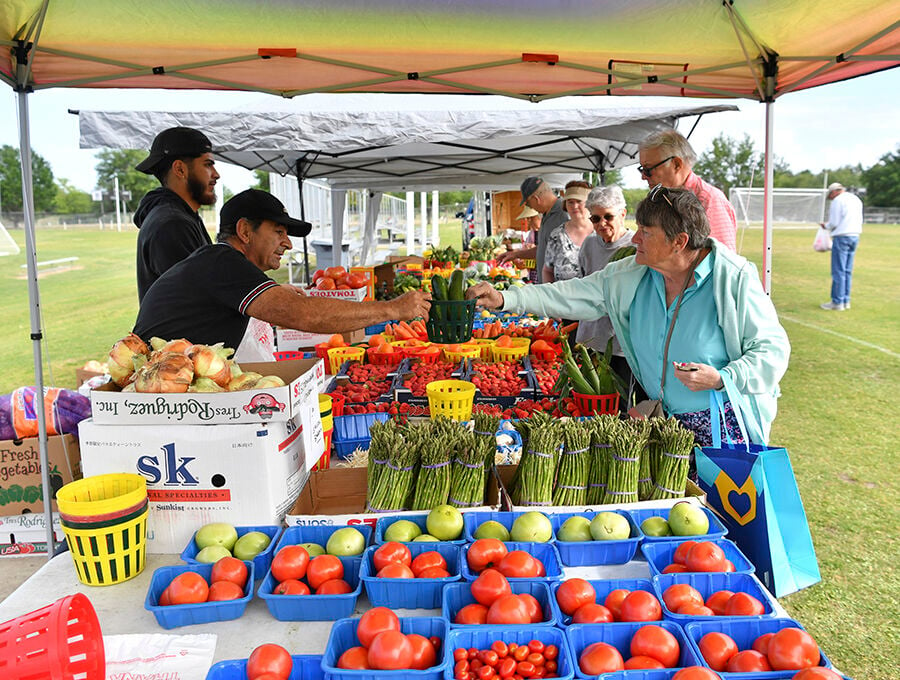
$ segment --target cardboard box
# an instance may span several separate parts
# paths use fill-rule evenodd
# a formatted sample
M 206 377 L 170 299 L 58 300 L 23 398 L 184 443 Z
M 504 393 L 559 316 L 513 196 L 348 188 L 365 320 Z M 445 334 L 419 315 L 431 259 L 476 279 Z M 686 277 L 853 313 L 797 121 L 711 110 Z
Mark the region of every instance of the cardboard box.
M 310 470 L 324 450 L 321 434 L 321 421 L 316 411 L 317 436 L 309 436 L 311 428 L 292 420 L 258 424 L 220 425 L 184 425 L 164 428 L 154 425 L 108 425 L 85 420 L 80 427 L 82 462 L 85 475 L 125 472 L 141 474 L 146 478 L 150 505 L 147 548 L 150 553 L 180 553 L 198 528 L 210 522 L 226 522 L 236 526 L 280 524 L 306 482 Z
M 289 526 L 300 525 L 323 525 L 366 524 L 374 529 L 377 518 L 385 516 L 384 513 L 366 513 L 367 469 L 362 467 L 356 468 L 332 468 L 313 472 L 293 507 L 288 512 L 284 522 Z M 485 493 L 485 504 L 480 507 L 461 509 L 462 512 L 496 510 L 500 507 L 500 493 L 495 477 L 490 475 Z M 390 515 L 403 515 L 422 514 L 423 511 L 402 511 Z
M 316 399 L 320 383 L 324 381 L 324 362 L 319 359 L 299 359 L 289 361 L 240 364 L 243 370 L 257 372 L 263 375 L 277 375 L 287 383 L 281 387 L 218 393 L 193 393 L 163 394 L 114 391 L 109 385 L 91 391 L 92 416 L 95 423 L 145 425 L 149 424 L 188 425 L 282 422 L 297 418 L 304 423 L 318 421 L 318 407 Z
M 47 555 L 46 526 L 44 513 L 29 513 L 6 517 L 0 517 L 0 557 L 13 557 L 43 555 Z M 65 537 L 59 522 L 59 514 L 53 513 L 53 526 L 54 540 L 58 543 L 65 542 Z
M 276 343 L 278 351 L 314 351 L 315 344 L 327 343 L 332 334 L 315 334 L 293 329 L 276 328 Z M 365 342 L 365 333 L 364 328 L 350 332 L 341 334 L 349 345 Z
M 29 439 L 0 441 L 0 515 L 11 516 L 26 513 L 43 513 L 44 510 L 38 437 Z M 49 436 L 47 442 L 50 482 L 54 499 L 57 490 L 67 483 L 81 478 L 81 459 L 78 441 L 74 435 Z M 56 503 L 52 502 L 53 509 L 56 510 Z
M 374 299 L 375 286 L 376 280 L 375 267 L 367 266 L 354 266 L 349 269 L 349 273 L 354 274 L 352 273 L 360 274 L 366 277 L 368 280 L 366 287 L 366 295 L 363 301 L 373 301 Z
M 80 368 L 75 370 L 76 378 L 76 388 L 79 387 L 90 379 L 94 377 L 103 375 L 105 374 L 95 371 L 91 371 Z
M 419 256 L 411 255 L 409 256 L 389 256 L 384 264 L 374 266 L 374 271 L 377 284 L 385 283 L 389 293 L 393 291 L 394 274 L 397 267 L 408 264 L 423 265 L 425 260 Z
M 317 297 L 337 299 L 359 302 L 365 300 L 367 293 L 367 288 L 363 287 L 358 289 L 336 290 L 327 290 L 309 289 L 305 291 L 308 296 L 313 297 Z

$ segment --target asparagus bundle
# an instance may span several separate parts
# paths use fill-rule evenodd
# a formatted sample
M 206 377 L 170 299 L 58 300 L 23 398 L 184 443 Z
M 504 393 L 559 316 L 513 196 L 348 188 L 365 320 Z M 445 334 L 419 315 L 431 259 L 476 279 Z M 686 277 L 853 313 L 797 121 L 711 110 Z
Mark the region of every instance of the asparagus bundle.
M 494 456 L 497 446 L 496 434 L 499 426 L 499 416 L 492 415 L 485 413 L 476 413 L 473 418 L 474 424 L 474 432 L 481 454 L 484 455 L 485 479 L 490 472 L 494 462 Z
M 513 423 L 515 430 L 520 434 L 522 441 L 522 456 L 529 448 L 529 440 L 532 429 L 537 426 L 548 423 L 552 420 L 545 412 L 541 411 L 528 418 L 520 419 Z M 520 461 L 516 468 L 511 487 L 514 490 L 518 487 L 520 475 L 522 470 L 522 461 L 520 455 Z
M 392 449 L 396 427 L 395 423 L 391 421 L 384 422 L 374 421 L 370 427 L 370 440 L 369 455 L 367 465 L 367 507 L 372 508 L 373 497 L 385 468 L 389 453 Z
M 416 467 L 418 460 L 418 448 L 411 444 L 416 438 L 415 430 L 406 429 L 404 433 L 400 431 L 403 426 L 394 426 L 393 434 L 385 439 L 385 443 L 390 447 L 377 478 L 377 484 L 373 492 L 370 487 L 369 510 L 373 512 L 395 511 L 405 509 L 414 488 Z
M 523 454 L 518 467 L 513 496 L 516 505 L 537 506 L 552 504 L 553 486 L 561 435 L 558 424 L 553 422 L 548 417 L 539 424 L 534 423 L 529 433 L 527 448 L 523 449 Z
M 483 452 L 476 441 L 476 437 L 472 432 L 461 429 L 460 437 L 455 448 L 455 454 L 451 474 L 451 484 L 448 503 L 457 508 L 475 507 L 483 504 L 485 475 L 484 468 Z
M 649 435 L 647 446 L 641 452 L 638 485 L 638 496 L 641 501 L 649 500 L 654 489 L 655 469 L 660 444 L 659 431 L 661 424 L 665 423 L 665 419 L 657 417 L 652 417 L 648 420 L 649 426 Z
M 452 423 L 456 432 L 449 431 L 441 421 L 453 422 L 441 415 L 434 420 L 418 426 L 417 433 L 417 446 L 419 454 L 420 466 L 412 501 L 410 507 L 415 510 L 428 510 L 446 503 L 450 493 L 451 477 L 451 456 L 456 447 L 455 441 L 458 436 L 459 425 Z
M 611 434 L 610 439 L 612 455 L 607 482 L 607 488 L 603 502 L 619 504 L 638 501 L 638 482 L 641 452 L 646 448 L 649 435 L 649 422 L 642 420 L 630 420 L 624 422 L 619 429 Z
M 602 504 L 606 492 L 608 471 L 611 455 L 610 434 L 619 427 L 620 421 L 616 416 L 605 414 L 589 419 L 591 435 L 591 449 L 590 456 L 591 460 L 587 496 L 587 504 L 592 505 Z
M 562 425 L 563 447 L 557 471 L 557 480 L 553 491 L 552 504 L 555 506 L 584 505 L 587 499 L 588 483 L 588 475 L 591 463 L 590 448 L 591 434 L 587 425 L 579 421 L 573 420 L 566 420 Z
M 658 456 L 655 463 L 654 482 L 654 487 L 650 496 L 652 500 L 683 497 L 689 468 L 690 457 L 694 444 L 694 436 L 692 432 L 682 427 L 676 419 L 671 417 L 659 424 L 657 433 L 658 443 Z

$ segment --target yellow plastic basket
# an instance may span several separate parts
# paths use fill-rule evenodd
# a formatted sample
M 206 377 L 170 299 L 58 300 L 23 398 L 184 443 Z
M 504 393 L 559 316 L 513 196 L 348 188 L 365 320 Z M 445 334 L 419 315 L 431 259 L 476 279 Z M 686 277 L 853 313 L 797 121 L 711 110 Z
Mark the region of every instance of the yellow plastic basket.
M 508 347 L 499 347 L 495 342 L 491 349 L 491 360 L 495 362 L 502 361 L 516 361 L 527 355 L 530 347 L 530 339 L 526 338 L 511 338 L 512 344 Z
M 56 499 L 59 512 L 65 515 L 82 518 L 109 516 L 136 507 L 147 498 L 146 479 L 140 475 L 128 473 L 115 473 L 87 477 L 64 485 L 57 493 Z
M 145 556 L 148 509 L 145 505 L 142 512 L 135 517 L 129 515 L 125 521 L 99 522 L 84 526 L 70 526 L 63 520 L 61 525 L 69 547 L 79 580 L 87 586 L 103 586 L 117 584 L 139 575 L 145 567 Z
M 522 268 L 532 270 L 536 268 L 536 259 L 523 259 L 522 262 Z
M 326 394 L 319 394 L 318 397 L 320 413 L 323 430 L 331 430 L 333 427 L 332 400 L 331 396 Z
M 490 361 L 491 357 L 491 349 L 495 342 L 495 339 L 483 338 L 475 338 L 470 341 L 470 344 L 478 345 L 480 349 L 480 358 L 485 361 Z
M 330 373 L 333 375 L 337 373 L 344 362 L 348 360 L 363 363 L 365 355 L 365 347 L 336 347 L 328 349 L 327 354 L 328 354 Z
M 466 358 L 479 358 L 481 355 L 481 349 L 478 345 L 468 344 L 459 345 L 459 351 L 449 351 L 446 345 L 443 349 L 443 353 L 444 361 L 451 363 L 457 363 Z
M 458 380 L 439 380 L 427 384 L 426 389 L 429 405 L 430 415 L 433 419 L 436 415 L 442 415 L 457 421 L 466 421 L 471 419 L 475 392 L 475 386 L 470 382 Z

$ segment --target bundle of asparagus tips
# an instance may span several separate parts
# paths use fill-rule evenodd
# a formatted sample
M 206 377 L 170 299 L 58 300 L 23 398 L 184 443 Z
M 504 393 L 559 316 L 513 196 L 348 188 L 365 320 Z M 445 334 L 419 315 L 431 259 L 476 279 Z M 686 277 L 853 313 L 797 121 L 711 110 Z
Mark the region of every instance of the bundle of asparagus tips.
M 497 446 L 496 434 L 499 426 L 500 417 L 484 413 L 475 413 L 473 420 L 474 426 L 473 430 L 480 452 L 484 457 L 485 476 L 486 478 L 493 465 Z
M 449 496 L 451 484 L 451 456 L 456 447 L 455 441 L 459 436 L 459 425 L 445 417 L 439 416 L 434 419 L 418 426 L 418 447 L 420 466 L 411 507 L 415 510 L 429 510 L 439 505 L 446 504 Z
M 658 425 L 657 436 L 657 450 L 658 454 L 655 464 L 653 489 L 649 499 L 653 500 L 683 497 L 689 469 L 690 458 L 694 445 L 694 436 L 692 432 L 686 429 L 674 418 L 670 418 Z
M 413 487 L 418 451 L 406 441 L 400 426 L 391 421 L 385 421 L 380 428 L 375 428 L 379 423 L 374 423 L 371 430 L 372 442 L 370 446 L 369 484 L 367 504 L 370 511 L 377 512 L 403 510 Z M 375 479 L 374 488 L 372 485 L 373 471 Z
M 518 505 L 533 506 L 550 506 L 553 496 L 553 487 L 559 447 L 562 436 L 559 424 L 548 419 L 533 425 L 530 431 L 527 448 L 523 448 L 523 454 L 518 467 L 513 493 L 514 502 Z
M 455 452 L 451 475 L 451 487 L 449 495 L 448 504 L 458 508 L 475 507 L 483 504 L 485 479 L 483 455 L 473 432 L 460 428 L 460 434 L 454 445 Z
M 611 434 L 610 439 L 612 455 L 608 473 L 606 493 L 604 497 L 604 503 L 622 504 L 638 501 L 638 482 L 641 455 L 648 443 L 650 424 L 644 420 L 629 420 L 622 423 L 620 428 Z
M 664 418 L 652 417 L 648 421 L 650 426 L 647 446 L 641 453 L 638 487 L 638 492 L 640 501 L 649 500 L 654 489 L 655 470 L 660 442 L 659 435 L 660 427 L 666 422 Z
M 559 464 L 557 470 L 557 477 L 552 500 L 554 506 L 583 505 L 587 502 L 588 478 L 591 462 L 590 450 L 591 432 L 585 423 L 574 420 L 567 420 L 562 425 L 563 447 Z
M 602 504 L 606 492 L 608 471 L 611 455 L 610 433 L 620 426 L 618 417 L 607 414 L 593 417 L 588 421 L 591 434 L 590 468 L 588 481 L 587 504 L 592 505 Z

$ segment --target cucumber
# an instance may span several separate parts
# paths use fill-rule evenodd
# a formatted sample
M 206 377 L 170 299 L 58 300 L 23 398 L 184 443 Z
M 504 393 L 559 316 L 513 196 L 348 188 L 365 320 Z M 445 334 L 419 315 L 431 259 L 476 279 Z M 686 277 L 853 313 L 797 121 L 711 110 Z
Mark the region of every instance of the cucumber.
M 617 261 L 633 255 L 636 253 L 636 246 L 624 246 L 617 249 L 610 259 L 609 262 Z
M 432 299 L 438 301 L 444 301 L 448 299 L 448 285 L 446 279 L 442 276 L 436 274 L 432 276 Z
M 448 299 L 452 301 L 463 301 L 465 298 L 465 278 L 462 270 L 456 269 L 452 274 L 450 279 Z

